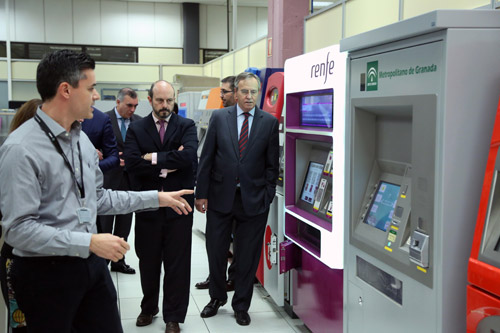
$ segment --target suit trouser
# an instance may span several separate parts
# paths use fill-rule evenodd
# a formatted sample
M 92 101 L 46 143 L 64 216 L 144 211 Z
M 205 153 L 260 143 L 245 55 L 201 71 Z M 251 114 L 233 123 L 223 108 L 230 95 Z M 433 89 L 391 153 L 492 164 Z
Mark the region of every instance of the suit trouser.
M 122 237 L 126 242 L 130 233 L 132 222 L 132 216 L 133 212 L 128 214 L 118 215 L 104 215 L 98 216 L 98 229 L 100 233 L 111 233 L 118 237 Z M 130 190 L 130 187 L 127 174 L 125 172 L 117 190 Z
M 186 315 L 189 302 L 191 259 L 192 227 L 193 214 L 166 218 L 166 208 L 161 208 L 156 212 L 136 213 L 135 234 L 135 249 L 138 257 L 143 297 L 141 304 L 142 313 L 152 314 L 158 306 L 159 300 L 161 265 L 164 269 L 163 290 L 163 318 L 165 322 L 173 321 L 183 323 Z
M 230 244 L 233 220 L 236 222 L 234 237 L 235 247 L 234 256 L 236 263 L 234 278 L 235 292 L 232 301 L 232 307 L 234 311 L 248 311 L 253 293 L 253 284 L 260 259 L 264 233 L 269 209 L 262 214 L 251 216 L 245 214 L 239 189 L 236 193 L 232 209 L 229 213 L 221 213 L 208 209 L 207 215 L 206 238 L 206 246 L 209 260 L 210 278 L 209 291 L 210 297 L 221 301 L 227 299 L 227 295 L 225 279 L 226 275 L 227 255 Z
M 89 258 L 85 259 L 70 257 L 17 258 L 13 264 L 11 274 L 14 289 L 19 306 L 25 314 L 29 332 L 93 332 L 98 333 L 123 332 L 117 306 L 117 295 L 108 269 L 104 259 L 91 254 Z

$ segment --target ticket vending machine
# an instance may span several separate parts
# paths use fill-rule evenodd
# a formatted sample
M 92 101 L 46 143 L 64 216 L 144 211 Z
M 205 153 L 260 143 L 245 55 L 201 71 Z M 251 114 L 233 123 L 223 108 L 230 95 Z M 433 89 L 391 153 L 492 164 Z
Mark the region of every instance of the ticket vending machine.
M 212 113 L 215 109 L 219 109 L 223 107 L 222 101 L 220 97 L 220 87 L 216 87 L 202 92 L 201 93 L 200 101 L 199 103 L 198 110 L 200 111 L 199 120 L 197 127 L 198 141 L 199 139 L 198 148 L 198 159 L 201 155 L 201 154 L 205 140 L 205 136 Z
M 179 115 L 193 120 L 198 124 L 199 118 L 195 120 L 196 116 L 196 112 L 198 109 L 201 96 L 201 92 L 189 91 L 191 92 L 185 92 L 179 93 L 177 100 L 178 105 L 179 109 Z
M 249 72 L 254 74 L 258 76 L 260 80 L 261 84 L 261 89 L 257 98 L 256 104 L 259 108 L 263 110 L 264 108 L 265 93 L 268 91 L 267 86 L 269 79 L 274 73 L 279 72 L 283 72 L 283 68 L 261 68 L 259 69 L 254 67 L 250 67 L 246 69 L 245 68 L 245 72 Z
M 495 115 L 500 77 L 500 12 L 491 10 L 438 10 L 342 40 L 341 51 L 349 51 L 348 62 L 346 181 L 346 202 L 345 295 L 344 332 L 464 332 L 466 325 L 465 315 L 466 304 L 467 266 L 477 210 Z
M 472 333 L 488 333 L 500 331 L 500 210 L 500 103 L 499 103 L 486 167 L 475 230 L 468 270 L 467 303 L 467 332 Z
M 285 172 L 284 183 L 285 203 L 284 226 L 285 236 L 301 249 L 290 254 L 301 257 L 297 260 L 280 259 L 285 261 L 301 262 L 301 267 L 292 270 L 293 298 L 293 310 L 313 332 L 338 332 L 342 330 L 343 316 L 343 283 L 344 195 L 345 141 L 345 100 L 346 54 L 338 52 L 340 46 L 336 45 L 289 59 L 285 62 Z
M 283 183 L 278 180 L 275 198 L 271 204 L 267 222 L 261 256 L 257 272 L 256 274 L 257 278 L 278 306 L 284 306 L 284 276 L 280 275 L 279 266 L 279 244 L 284 241 L 283 226 L 284 206 Z M 282 159 L 283 145 L 284 140 L 282 110 L 284 102 L 284 72 L 276 72 L 269 77 L 266 90 L 263 94 L 264 98 L 263 107 L 263 111 L 270 113 L 278 119 L 280 130 L 280 160 Z M 283 174 L 282 163 L 280 163 L 280 174 L 282 180 Z

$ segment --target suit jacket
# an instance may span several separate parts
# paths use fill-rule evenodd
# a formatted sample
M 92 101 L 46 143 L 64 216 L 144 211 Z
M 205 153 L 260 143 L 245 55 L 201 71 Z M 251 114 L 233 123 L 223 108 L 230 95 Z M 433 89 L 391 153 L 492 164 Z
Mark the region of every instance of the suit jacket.
M 197 199 L 208 199 L 208 208 L 223 213 L 227 213 L 231 210 L 238 182 L 239 182 L 244 209 L 246 214 L 251 216 L 263 213 L 267 210 L 275 195 L 276 181 L 278 177 L 279 155 L 278 122 L 276 118 L 256 107 L 248 143 L 241 160 L 239 154 L 237 119 L 237 105 L 214 111 L 211 117 L 199 163 L 196 194 Z
M 110 119 L 107 115 L 95 108 L 94 107 L 93 118 L 91 119 L 85 119 L 82 123 L 82 129 L 87 135 L 95 147 L 103 152 L 103 160 L 99 161 L 99 167 L 104 174 L 115 168 L 119 167 L 119 159 L 116 140 L 114 136 Z
M 194 177 L 193 168 L 197 166 L 197 152 L 198 144 L 197 133 L 194 121 L 172 113 L 165 132 L 163 145 L 155 123 L 152 114 L 130 124 L 127 133 L 124 152 L 127 169 L 134 179 L 134 190 L 153 190 L 174 191 L 182 189 L 194 189 Z M 157 165 L 143 159 L 142 155 L 157 151 Z M 158 177 L 162 169 L 178 170 L 169 174 L 166 178 Z M 194 195 L 184 196 L 188 202 L 193 205 Z M 167 216 L 178 216 L 173 210 L 167 209 Z M 185 148 L 181 151 L 178 150 L 181 145 Z
M 103 187 L 109 189 L 117 189 L 121 183 L 124 176 L 130 178 L 125 171 L 124 173 L 124 167 L 118 165 L 118 168 L 112 170 L 104 175 L 104 183 Z M 121 133 L 120 125 L 114 109 L 113 109 L 105 113 L 110 117 L 110 121 L 114 135 L 117 144 L 118 152 L 124 152 L 124 144 L 123 139 Z M 133 114 L 130 119 L 130 124 L 142 118 L 140 116 Z M 130 183 L 131 178 L 128 182 Z

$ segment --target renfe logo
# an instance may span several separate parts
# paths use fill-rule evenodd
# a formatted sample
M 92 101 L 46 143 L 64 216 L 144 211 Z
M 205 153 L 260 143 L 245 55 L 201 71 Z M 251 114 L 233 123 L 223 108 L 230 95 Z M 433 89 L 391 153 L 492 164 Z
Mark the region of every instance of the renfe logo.
M 334 64 L 333 60 L 329 61 L 329 56 L 330 52 L 328 52 L 326 59 L 327 60 L 323 63 L 312 65 L 311 70 L 311 78 L 324 76 L 325 77 L 324 82 L 325 84 L 329 73 L 330 74 L 333 75 Z
M 367 80 L 366 85 L 367 91 L 374 91 L 378 90 L 378 61 L 374 61 L 372 62 L 368 62 L 367 65 Z

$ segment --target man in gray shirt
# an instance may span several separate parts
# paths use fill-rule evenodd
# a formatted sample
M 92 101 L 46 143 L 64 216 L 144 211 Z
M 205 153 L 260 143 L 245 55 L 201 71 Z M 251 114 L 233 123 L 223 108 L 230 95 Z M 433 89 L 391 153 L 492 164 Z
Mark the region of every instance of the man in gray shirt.
M 66 50 L 61 50 L 46 55 L 37 67 L 37 87 L 43 102 L 34 118 L 27 121 L 9 136 L 0 149 L 0 209 L 3 214 L 3 224 L 6 242 L 14 247 L 13 254 L 17 256 L 11 271 L 13 286 L 20 308 L 24 311 L 30 332 L 123 332 L 117 307 L 117 295 L 104 259 L 119 261 L 130 247 L 122 238 L 109 234 L 97 234 L 95 221 L 98 214 L 122 214 L 137 210 L 170 207 L 179 214 L 187 214 L 192 209 L 181 196 L 193 192 L 188 190 L 173 192 L 124 192 L 102 189 L 103 177 L 98 165 L 98 156 L 88 137 L 82 131 L 78 119 L 92 118 L 92 104 L 100 97 L 95 88 L 94 60 L 85 54 Z

